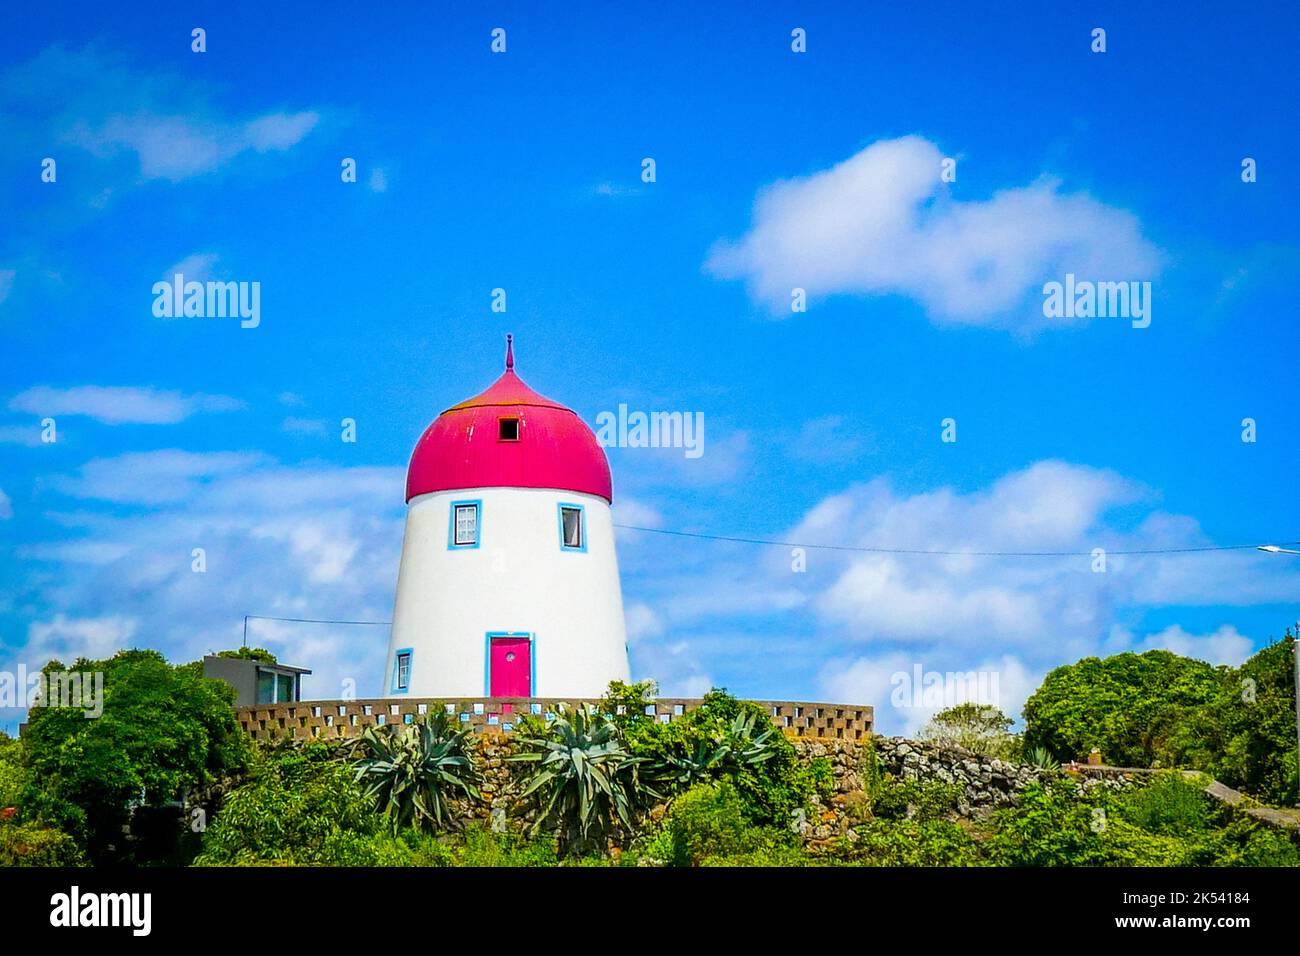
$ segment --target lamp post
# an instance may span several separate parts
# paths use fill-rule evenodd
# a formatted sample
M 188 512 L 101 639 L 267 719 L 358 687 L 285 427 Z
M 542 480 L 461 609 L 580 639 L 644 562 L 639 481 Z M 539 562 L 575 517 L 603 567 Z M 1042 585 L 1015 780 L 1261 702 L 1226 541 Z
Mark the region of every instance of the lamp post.
M 1293 633 L 1293 672 L 1296 696 L 1296 722 L 1298 754 L 1300 754 L 1300 623 L 1297 623 Z M 1300 550 L 1285 548 L 1274 545 L 1261 545 L 1256 549 L 1264 552 L 1278 554 L 1300 555 Z M 1300 798 L 1297 803 L 1300 805 Z

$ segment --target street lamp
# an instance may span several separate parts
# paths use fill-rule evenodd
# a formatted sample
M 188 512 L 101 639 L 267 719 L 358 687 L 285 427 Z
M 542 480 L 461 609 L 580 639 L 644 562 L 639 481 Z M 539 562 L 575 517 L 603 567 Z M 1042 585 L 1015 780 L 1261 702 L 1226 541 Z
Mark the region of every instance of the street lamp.
M 1297 743 L 1300 748 L 1300 622 L 1295 627 L 1293 643 L 1294 677 L 1296 693 L 1296 709 Z M 1276 545 L 1259 545 L 1256 550 L 1277 554 L 1300 555 L 1300 550 L 1296 550 L 1280 547 Z

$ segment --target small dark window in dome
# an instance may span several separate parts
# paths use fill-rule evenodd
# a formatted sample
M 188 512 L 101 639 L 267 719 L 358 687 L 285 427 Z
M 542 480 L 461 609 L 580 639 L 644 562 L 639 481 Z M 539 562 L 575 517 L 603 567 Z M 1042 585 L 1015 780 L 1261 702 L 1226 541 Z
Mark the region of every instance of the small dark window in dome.
M 512 417 L 503 417 L 498 419 L 499 433 L 499 441 L 507 441 L 512 442 L 519 441 L 519 433 L 520 419 Z

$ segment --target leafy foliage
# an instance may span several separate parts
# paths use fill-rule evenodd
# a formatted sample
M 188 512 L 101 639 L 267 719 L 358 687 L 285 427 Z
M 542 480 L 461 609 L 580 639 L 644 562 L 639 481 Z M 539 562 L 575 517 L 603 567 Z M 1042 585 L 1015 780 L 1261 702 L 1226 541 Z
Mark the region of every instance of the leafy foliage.
M 1118 804 L 1125 818 L 1146 831 L 1167 836 L 1185 836 L 1204 832 L 1211 828 L 1222 815 L 1206 796 L 1201 787 L 1185 779 L 1180 772 L 1171 771 L 1156 774 L 1146 786 L 1117 798 Z
M 85 861 L 82 852 L 72 837 L 60 830 L 33 823 L 23 823 L 11 820 L 0 820 L 0 867 L 55 867 L 84 865 Z
M 237 649 L 218 651 L 215 656 L 222 658 L 248 660 L 273 665 L 278 663 L 276 655 L 264 648 L 243 646 Z
M 996 707 L 972 702 L 966 702 L 943 710 L 933 716 L 922 729 L 918 736 L 924 740 L 957 745 L 978 754 L 1005 759 L 1011 758 L 1015 754 L 1018 744 L 1017 738 L 1010 731 L 1014 721 Z
M 1182 722 L 1216 696 L 1223 675 L 1209 664 L 1155 649 L 1141 654 L 1125 653 L 1103 659 L 1091 657 L 1051 671 L 1025 705 L 1025 748 L 1044 747 L 1060 762 L 1083 757 L 1096 746 L 1108 763 L 1120 766 L 1149 767 L 1158 762 L 1168 767 L 1176 758 L 1169 739 Z
M 19 804 L 23 819 L 56 825 L 83 839 L 92 860 L 113 857 L 108 848 L 117 844 L 134 805 L 163 803 L 243 767 L 248 758 L 249 741 L 234 718 L 234 690 L 222 682 L 204 678 L 189 666 L 173 667 L 156 651 L 126 650 L 105 661 L 77 660 L 70 670 L 84 673 L 103 672 L 103 714 L 89 720 L 81 709 L 49 706 L 33 707 L 22 743 L 28 783 Z M 46 674 L 65 670 L 56 663 L 47 666 Z
M 1296 691 L 1294 676 L 1295 635 L 1288 631 L 1284 638 L 1260 650 L 1239 668 L 1226 669 L 1208 703 L 1190 716 L 1173 737 L 1172 746 L 1174 761 L 1206 771 L 1221 781 L 1272 803 L 1294 805 L 1300 790 L 1300 776 L 1297 772 Z
M 939 819 L 955 811 L 963 792 L 962 785 L 934 780 L 919 780 L 915 779 L 897 780 L 886 774 L 879 787 L 871 795 L 871 813 L 877 818 L 889 820 L 913 819 L 926 821 Z
M 987 863 L 978 844 L 968 831 L 956 822 L 940 819 L 903 819 L 899 820 L 870 820 L 854 828 L 855 840 L 841 844 L 836 855 L 843 860 L 874 866 L 974 866 Z
M 325 744 L 311 743 L 303 747 L 260 752 L 245 783 L 230 793 L 207 829 L 196 865 L 251 865 L 268 863 L 326 865 L 375 865 L 383 854 L 375 849 L 374 837 L 383 828 L 372 799 L 357 785 L 351 765 L 337 758 Z
M 358 739 L 354 754 L 358 755 L 354 767 L 355 777 L 389 820 L 394 834 L 406 827 L 441 829 L 452 823 L 448 800 L 455 791 L 466 797 L 478 797 L 477 774 L 467 741 L 473 733 L 470 729 L 458 730 L 442 711 L 410 725 L 390 725 L 384 728 L 368 727 Z
M 760 826 L 787 827 L 793 811 L 802 808 L 820 785 L 824 785 L 828 767 L 811 767 L 800 763 L 792 743 L 772 723 L 763 706 L 738 700 L 719 688 L 709 692 L 698 707 L 664 724 L 644 714 L 654 689 L 650 683 L 632 685 L 614 684 L 601 707 L 619 727 L 631 754 L 646 761 L 642 776 L 673 794 L 704 782 L 728 781 L 736 788 L 746 820 Z
M 720 782 L 699 784 L 673 798 L 659 830 L 643 844 L 641 852 L 648 859 L 679 867 L 725 865 L 798 865 L 806 862 L 790 832 L 755 826 L 747 822 L 742 801 L 735 787 L 725 780 Z
M 524 780 L 522 798 L 533 796 L 539 814 L 531 830 L 535 834 L 548 827 L 557 828 L 564 853 L 601 850 L 617 826 L 632 831 L 634 805 L 644 791 L 637 769 L 644 759 L 632 756 L 623 746 L 616 724 L 603 712 L 584 706 L 567 715 L 558 716 L 548 724 L 529 718 L 521 722 L 516 739 L 522 751 L 507 759 L 534 765 Z
M 1192 767 L 1271 803 L 1293 804 L 1300 789 L 1295 721 L 1294 636 L 1288 631 L 1284 639 L 1260 650 L 1239 668 L 1217 667 L 1165 651 L 1123 654 L 1104 659 L 1088 658 L 1051 672 L 1025 706 L 1025 748 L 1043 747 L 1061 761 L 1081 756 L 1096 746 L 1109 763 L 1133 766 Z
M 22 763 L 23 748 L 21 742 L 0 731 L 0 810 L 11 807 L 16 807 L 25 785 L 26 776 Z

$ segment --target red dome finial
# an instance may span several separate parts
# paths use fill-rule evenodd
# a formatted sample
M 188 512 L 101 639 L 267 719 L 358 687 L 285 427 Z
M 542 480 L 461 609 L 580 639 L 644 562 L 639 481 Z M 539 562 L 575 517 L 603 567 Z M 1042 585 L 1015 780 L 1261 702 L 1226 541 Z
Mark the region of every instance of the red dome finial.
M 512 370 L 514 366 L 514 360 L 512 342 L 513 335 L 507 333 L 507 349 L 505 365 L 507 370 Z

